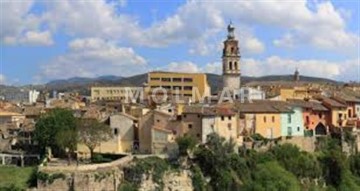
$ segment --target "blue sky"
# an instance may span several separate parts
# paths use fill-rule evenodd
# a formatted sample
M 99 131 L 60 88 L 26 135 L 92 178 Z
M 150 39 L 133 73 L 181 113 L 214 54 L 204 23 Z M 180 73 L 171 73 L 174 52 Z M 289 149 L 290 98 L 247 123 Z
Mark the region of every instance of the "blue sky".
M 50 80 L 68 78 L 76 76 L 85 77 L 94 77 L 104 75 L 128 76 L 155 70 L 221 73 L 221 56 L 222 42 L 226 36 L 226 27 L 231 19 L 236 28 L 236 36 L 239 40 L 242 57 L 241 68 L 242 75 L 251 76 L 258 76 L 276 74 L 289 74 L 294 72 L 295 68 L 299 68 L 301 75 L 324 77 L 345 81 L 360 81 L 359 46 L 360 32 L 359 25 L 360 3 L 356 1 L 324 1 L 318 0 L 270 1 L 168 1 L 120 0 L 78 0 L 49 1 L 39 0 L 0 0 L 1 21 L 0 34 L 1 45 L 0 72 L 0 83 L 16 85 L 32 83 L 43 83 Z

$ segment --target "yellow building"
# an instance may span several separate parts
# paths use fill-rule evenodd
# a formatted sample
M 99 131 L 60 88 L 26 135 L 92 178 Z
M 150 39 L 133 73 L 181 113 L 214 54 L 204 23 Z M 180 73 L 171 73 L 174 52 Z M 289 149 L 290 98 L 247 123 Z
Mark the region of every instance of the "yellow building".
M 331 127 L 341 127 L 339 128 L 345 127 L 349 116 L 347 116 L 348 113 L 347 106 L 344 104 L 331 98 L 320 96 L 316 98 L 320 101 L 322 101 L 323 105 L 329 109 L 331 115 L 327 116 L 327 124 L 330 124 Z
M 240 119 L 240 121 L 243 121 L 243 126 L 241 129 L 246 129 L 248 133 L 252 133 L 259 134 L 265 138 L 272 139 L 276 138 L 281 137 L 281 114 L 286 113 L 290 113 L 293 111 L 284 105 L 285 102 L 275 101 L 258 101 L 254 103 L 246 103 L 237 105 L 239 112 L 243 119 Z M 244 122 L 245 118 L 246 122 Z
M 315 96 L 317 96 L 321 94 L 321 90 L 304 86 L 296 86 L 294 87 L 281 87 L 278 89 L 278 93 L 280 97 L 280 100 L 285 101 L 288 99 L 300 99 L 311 98 Z
M 123 87 L 116 86 L 112 87 L 91 87 L 91 99 L 93 102 L 99 100 L 113 100 L 124 101 L 128 98 L 131 98 L 127 101 L 133 101 L 132 98 L 137 96 L 138 99 L 143 92 L 143 88 L 141 87 Z
M 210 96 L 210 87 L 208 83 L 206 74 L 194 73 L 188 73 L 166 72 L 150 72 L 148 75 L 148 95 L 152 95 L 165 94 L 171 97 L 179 96 L 181 98 L 188 98 L 194 101 L 199 101 L 203 97 Z

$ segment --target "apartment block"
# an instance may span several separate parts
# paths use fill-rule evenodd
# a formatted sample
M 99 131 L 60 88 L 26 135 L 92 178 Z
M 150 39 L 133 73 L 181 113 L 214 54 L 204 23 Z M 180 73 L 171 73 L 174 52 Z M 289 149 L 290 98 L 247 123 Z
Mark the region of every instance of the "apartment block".
M 194 73 L 188 73 L 166 72 L 150 72 L 148 75 L 148 95 L 155 95 L 162 94 L 166 93 L 170 98 L 177 96 L 180 98 L 187 98 L 193 101 L 199 101 L 203 97 L 210 96 L 210 87 L 208 83 L 206 74 Z
M 91 98 L 92 102 L 101 100 L 114 101 L 124 101 L 128 98 L 130 98 L 129 102 L 130 101 L 137 101 L 135 100 L 130 100 L 135 97 L 139 98 L 139 95 L 143 93 L 143 88 L 141 87 L 123 87 L 115 86 L 113 87 L 91 87 Z

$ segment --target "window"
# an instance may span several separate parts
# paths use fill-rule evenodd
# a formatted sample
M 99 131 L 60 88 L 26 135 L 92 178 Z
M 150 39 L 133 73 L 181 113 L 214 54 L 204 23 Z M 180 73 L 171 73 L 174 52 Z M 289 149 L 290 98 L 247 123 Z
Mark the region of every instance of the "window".
M 171 80 L 171 78 L 161 78 L 161 81 L 166 82 L 170 82 Z
M 184 113 L 183 118 L 186 118 L 186 114 L 185 115 Z
M 114 135 L 118 135 L 118 129 L 116 128 L 114 128 Z
M 184 86 L 184 90 L 192 90 L 193 87 L 191 86 Z
M 288 136 L 292 136 L 292 128 L 290 127 L 288 127 L 288 131 L 287 134 Z
M 171 113 L 172 111 L 172 109 L 168 109 L 168 112 Z
M 188 124 L 188 128 L 191 129 L 192 129 L 192 124 Z
M 232 62 L 229 62 L 229 69 L 232 70 Z
M 221 120 L 224 121 L 224 116 L 221 116 Z
M 171 86 L 162 86 L 162 88 L 170 90 L 168 89 L 171 89 Z
M 232 124 L 230 122 L 228 125 L 228 130 L 231 131 L 232 129 Z
M 235 70 L 238 70 L 238 67 L 237 62 L 234 62 L 234 66 Z
M 322 117 L 322 113 L 319 113 L 318 115 L 321 120 L 323 116 Z
M 341 120 L 342 117 L 342 114 L 340 113 L 339 112 L 338 116 Z
M 228 119 L 231 120 L 233 118 L 230 116 L 228 116 Z
M 184 78 L 184 82 L 193 82 L 193 79 L 191 78 Z
M 151 81 L 159 81 L 161 79 L 159 78 L 151 78 Z
M 264 115 L 263 120 L 265 124 L 267 120 L 266 121 L 266 116 L 265 117 Z
M 192 97 L 192 94 L 184 94 L 185 97 Z
M 155 120 L 158 122 L 156 123 L 160 123 L 160 120 L 159 119 Z
M 310 122 L 309 116 L 306 116 L 306 123 L 309 124 Z
M 231 47 L 231 53 L 234 53 L 234 47 Z
M 183 88 L 180 86 L 173 86 L 173 90 L 181 90 Z
M 272 116 L 272 122 L 275 122 L 275 118 L 276 117 Z
M 173 78 L 173 82 L 181 82 L 183 80 L 180 78 Z
M 288 114 L 288 123 L 291 123 L 291 114 Z
M 198 114 L 197 117 L 200 118 L 200 114 Z
M 298 133 L 300 131 L 300 127 L 298 125 L 297 129 Z
M 195 136 L 200 137 L 200 134 L 199 133 Z

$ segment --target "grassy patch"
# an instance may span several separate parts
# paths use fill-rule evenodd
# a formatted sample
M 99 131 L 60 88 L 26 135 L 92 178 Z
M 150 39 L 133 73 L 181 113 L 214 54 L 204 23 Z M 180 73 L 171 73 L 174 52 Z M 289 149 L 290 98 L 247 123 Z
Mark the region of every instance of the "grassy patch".
M 2 187 L 3 188 L 7 188 L 12 185 L 14 185 L 12 186 L 18 188 L 21 190 L 26 189 L 27 187 L 27 182 L 30 178 L 34 169 L 34 167 L 24 167 L 24 168 L 9 166 L 0 166 L 0 191 Z

